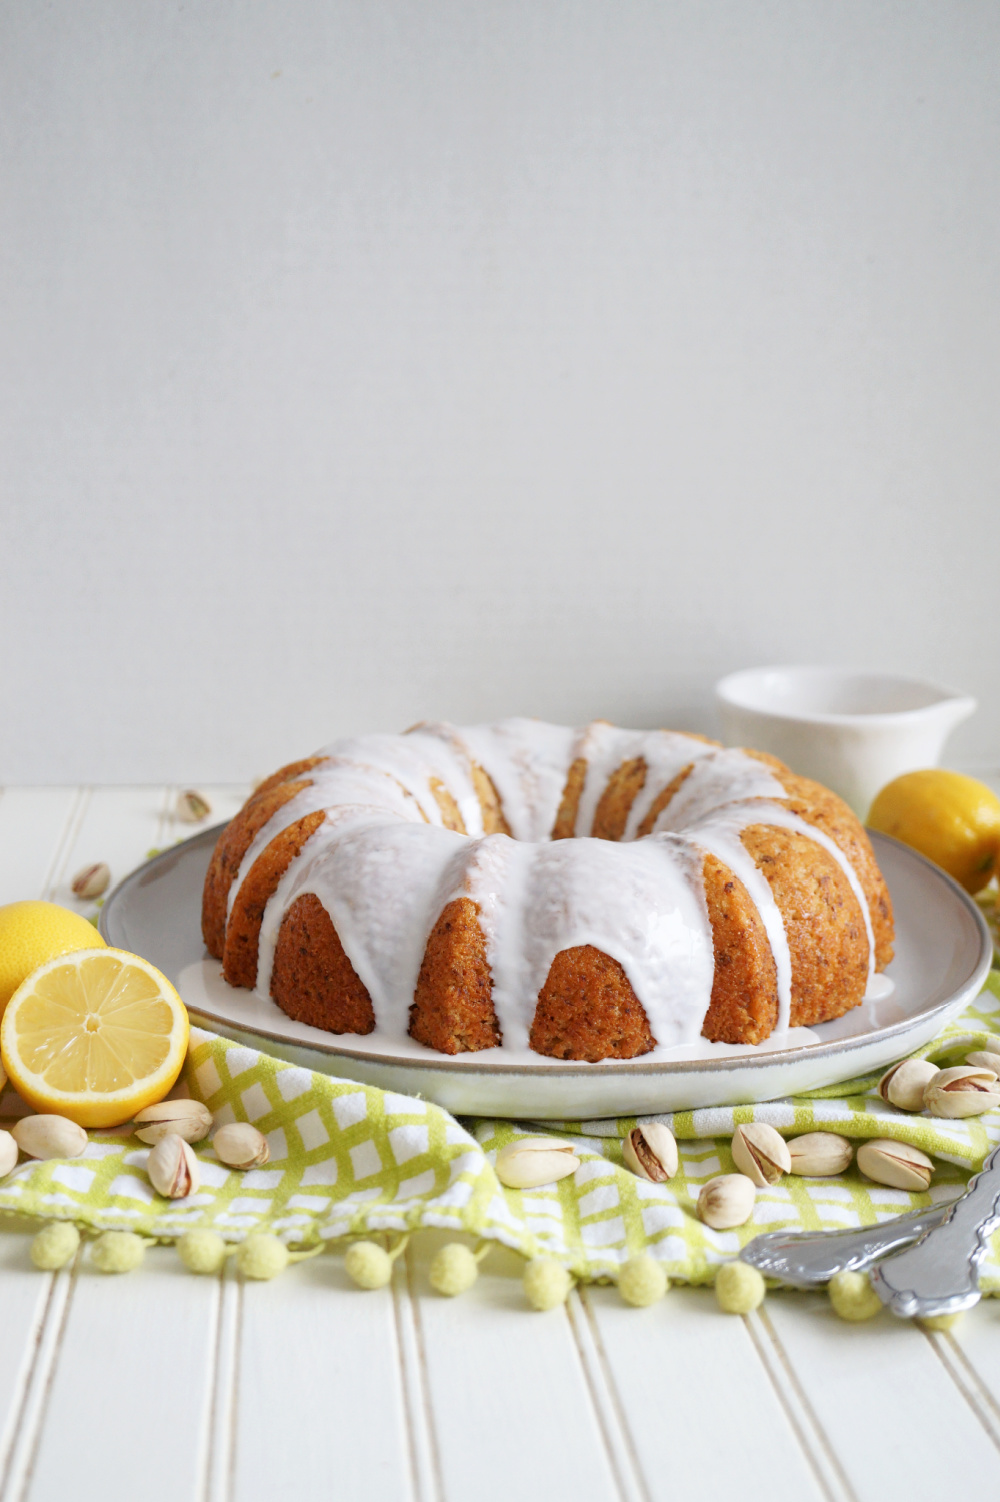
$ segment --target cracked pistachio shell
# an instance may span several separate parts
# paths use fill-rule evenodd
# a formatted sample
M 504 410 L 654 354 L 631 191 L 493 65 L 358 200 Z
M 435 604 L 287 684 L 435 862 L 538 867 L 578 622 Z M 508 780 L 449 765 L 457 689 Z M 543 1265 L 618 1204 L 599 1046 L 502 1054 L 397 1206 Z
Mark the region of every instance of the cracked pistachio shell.
M 171 1133 L 161 1139 L 150 1151 L 147 1162 L 147 1174 L 155 1190 L 162 1196 L 172 1199 L 184 1198 L 198 1189 L 200 1181 L 198 1162 L 189 1144 L 176 1133 Z
M 745 1224 L 752 1214 L 756 1195 L 756 1188 L 752 1180 L 743 1174 L 730 1174 L 717 1177 L 707 1182 L 700 1192 L 697 1204 L 698 1215 L 703 1223 L 714 1229 L 729 1229 Z
M 790 1172 L 797 1176 L 812 1177 L 834 1176 L 844 1171 L 852 1161 L 854 1149 L 851 1141 L 835 1133 L 823 1132 L 812 1132 L 790 1140 L 787 1144 L 791 1161 Z
M 269 1147 L 267 1139 L 256 1127 L 248 1123 L 229 1123 L 219 1128 L 212 1140 L 212 1146 L 219 1160 L 228 1167 L 244 1170 L 262 1165 L 269 1160 Z
M 11 1172 L 17 1163 L 19 1151 L 17 1143 L 11 1133 L 0 1129 L 0 1178 L 4 1177 Z
M 980 1068 L 966 1064 L 958 1067 L 942 1070 L 927 1084 L 924 1096 L 925 1107 L 935 1116 L 954 1119 L 980 1115 L 1000 1104 L 1000 1079 L 992 1069 Z
M 75 1158 L 81 1156 L 86 1149 L 88 1142 L 86 1131 L 68 1118 L 55 1114 L 38 1114 L 24 1117 L 13 1126 L 11 1134 L 20 1148 L 26 1155 L 41 1160 L 60 1158 Z
M 965 1055 L 965 1063 L 974 1067 L 989 1069 L 1000 1076 L 1000 1051 L 990 1050 L 978 1050 Z M 1000 1040 L 998 1040 L 998 1049 L 1000 1049 Z
M 196 823 L 204 821 L 211 813 L 211 805 L 203 795 L 195 790 L 185 790 L 178 795 L 176 807 L 176 815 L 181 822 Z
M 84 900 L 96 899 L 104 894 L 110 884 L 111 874 L 109 866 L 105 863 L 99 862 L 81 868 L 72 879 L 71 888 L 74 894 Z
M 572 1144 L 564 1139 L 538 1136 L 522 1138 L 508 1144 L 497 1154 L 496 1173 L 502 1184 L 515 1189 L 533 1188 L 558 1181 L 574 1173 L 581 1161 L 574 1152 Z
M 192 1100 L 165 1100 L 140 1111 L 134 1119 L 135 1135 L 143 1142 L 154 1145 L 167 1135 L 174 1133 L 189 1143 L 201 1142 L 207 1136 L 212 1124 L 212 1113 L 202 1103 Z
M 874 1139 L 862 1143 L 857 1152 L 857 1166 L 866 1177 L 882 1185 L 915 1192 L 926 1190 L 933 1176 L 934 1165 L 929 1157 L 908 1143 L 887 1139 Z
M 939 1072 L 938 1066 L 924 1059 L 906 1059 L 892 1066 L 879 1080 L 878 1091 L 884 1100 L 902 1110 L 916 1112 L 924 1110 L 924 1089 Z
M 679 1162 L 677 1144 L 671 1131 L 661 1123 L 649 1123 L 634 1128 L 622 1142 L 622 1151 L 625 1164 L 632 1173 L 650 1182 L 665 1182 L 676 1174 Z
M 731 1149 L 736 1168 L 758 1188 L 777 1183 L 784 1174 L 791 1171 L 791 1159 L 787 1143 L 773 1127 L 762 1123 L 749 1123 L 737 1127 L 732 1140 Z

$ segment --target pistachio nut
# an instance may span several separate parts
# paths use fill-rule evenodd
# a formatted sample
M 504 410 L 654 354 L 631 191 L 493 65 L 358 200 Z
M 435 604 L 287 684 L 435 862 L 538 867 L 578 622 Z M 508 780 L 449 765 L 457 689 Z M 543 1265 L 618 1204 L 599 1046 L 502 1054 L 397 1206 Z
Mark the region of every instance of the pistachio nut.
M 16 1165 L 18 1160 L 18 1145 L 11 1133 L 0 1129 L 0 1180 L 10 1173 Z
M 179 1135 L 172 1133 L 164 1137 L 152 1147 L 147 1159 L 147 1174 L 155 1190 L 164 1197 L 172 1199 L 184 1198 L 198 1189 L 200 1181 L 198 1161 L 190 1145 Z
M 798 1176 L 809 1177 L 824 1177 L 837 1175 L 845 1170 L 852 1160 L 854 1150 L 852 1142 L 838 1134 L 820 1131 L 804 1134 L 787 1142 L 791 1163 L 790 1172 Z
M 212 1140 L 213 1149 L 221 1162 L 230 1167 L 244 1170 L 267 1163 L 270 1155 L 267 1138 L 255 1127 L 248 1123 L 237 1122 L 224 1125 L 216 1132 Z
M 662 1183 L 673 1177 L 677 1172 L 679 1160 L 677 1145 L 673 1134 L 666 1126 L 655 1122 L 635 1127 L 624 1140 L 622 1146 L 623 1159 L 627 1168 L 637 1176 L 648 1181 Z
M 857 1152 L 857 1164 L 862 1173 L 876 1183 L 904 1190 L 922 1191 L 927 1189 L 934 1172 L 932 1160 L 919 1150 L 907 1143 L 890 1139 L 873 1139 L 862 1143 Z
M 101 862 L 81 868 L 72 879 L 71 887 L 74 894 L 81 899 L 95 899 L 103 895 L 110 883 L 111 877 L 110 867 L 105 863 Z
M 989 1069 L 1000 1076 L 1000 1039 L 997 1039 L 997 1050 L 992 1049 L 975 1051 L 965 1055 L 965 1063 L 974 1067 Z
M 68 1118 L 55 1114 L 39 1114 L 24 1117 L 13 1126 L 11 1133 L 20 1149 L 29 1156 L 41 1160 L 79 1157 L 86 1149 L 88 1142 L 86 1131 Z
M 564 1139 L 537 1136 L 520 1138 L 501 1149 L 496 1158 L 496 1173 L 502 1184 L 515 1189 L 531 1188 L 555 1182 L 574 1173 L 580 1163 L 571 1143 Z
M 211 806 L 202 794 L 194 790 L 185 790 L 178 795 L 176 813 L 179 820 L 188 823 L 196 823 L 204 821 L 211 812 Z
M 708 1181 L 701 1190 L 697 1204 L 697 1213 L 702 1222 L 714 1229 L 728 1229 L 745 1224 L 752 1214 L 756 1195 L 755 1183 L 746 1175 L 735 1173 L 716 1177 Z
M 879 1081 L 878 1092 L 884 1100 L 902 1110 L 916 1112 L 924 1110 L 924 1090 L 934 1076 L 940 1072 L 937 1065 L 923 1059 L 906 1059 L 890 1067 Z
M 134 1117 L 135 1135 L 143 1142 L 154 1145 L 167 1135 L 175 1133 L 189 1143 L 201 1142 L 208 1134 L 212 1124 L 212 1113 L 201 1103 L 193 1100 L 181 1099 L 163 1101 L 143 1109 Z
M 731 1148 L 733 1159 L 737 1169 L 758 1187 L 763 1187 L 777 1183 L 784 1174 L 791 1171 L 791 1161 L 788 1145 L 773 1127 L 762 1123 L 750 1123 L 738 1126 L 732 1139 Z
M 964 1065 L 939 1071 L 926 1087 L 924 1098 L 926 1107 L 934 1116 L 950 1118 L 963 1118 L 982 1114 L 1000 1104 L 1000 1077 L 991 1069 Z

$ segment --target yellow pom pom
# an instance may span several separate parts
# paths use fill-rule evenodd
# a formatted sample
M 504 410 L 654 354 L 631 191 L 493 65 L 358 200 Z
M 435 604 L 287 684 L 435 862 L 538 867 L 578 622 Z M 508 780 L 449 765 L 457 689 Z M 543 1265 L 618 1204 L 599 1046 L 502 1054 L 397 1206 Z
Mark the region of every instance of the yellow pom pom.
M 79 1231 L 71 1222 L 49 1222 L 36 1234 L 31 1243 L 29 1255 L 33 1264 L 41 1270 L 54 1271 L 66 1265 L 75 1255 L 80 1243 Z
M 373 1242 L 361 1241 L 350 1246 L 345 1255 L 345 1269 L 354 1283 L 361 1288 L 371 1290 L 383 1287 L 389 1283 L 392 1275 L 392 1260 L 384 1248 Z
M 756 1268 L 737 1260 L 724 1264 L 718 1268 L 714 1286 L 718 1306 L 723 1312 L 742 1315 L 756 1309 L 764 1300 L 766 1289 L 763 1277 Z
M 528 1301 L 535 1310 L 544 1311 L 552 1309 L 564 1303 L 572 1286 L 572 1278 L 563 1266 L 552 1257 L 543 1257 L 531 1260 L 526 1267 L 523 1277 L 523 1288 Z
M 920 1318 L 916 1321 L 924 1330 L 941 1331 L 951 1330 L 961 1318 L 961 1311 Z
M 864 1321 L 875 1316 L 883 1307 L 865 1272 L 844 1271 L 835 1274 L 827 1287 L 831 1304 L 840 1318 L 854 1322 Z
M 177 1243 L 177 1251 L 184 1266 L 190 1271 L 200 1274 L 214 1274 L 221 1268 L 226 1256 L 226 1246 L 221 1236 L 210 1230 L 193 1230 L 184 1234 Z
M 102 1273 L 113 1274 L 126 1273 L 138 1267 L 143 1260 L 145 1248 L 142 1238 L 131 1232 L 112 1231 L 102 1234 L 92 1245 L 90 1254 L 92 1262 Z
M 618 1289 L 621 1297 L 626 1303 L 635 1307 L 647 1307 L 659 1301 L 668 1289 L 669 1283 L 661 1264 L 649 1254 L 639 1254 L 628 1259 L 621 1268 L 618 1280 Z
M 478 1266 L 475 1257 L 469 1247 L 461 1243 L 449 1243 L 434 1256 L 429 1271 L 429 1279 L 432 1287 L 441 1294 L 452 1297 L 462 1294 L 474 1284 L 478 1276 Z
M 239 1247 L 236 1254 L 237 1267 L 244 1278 L 265 1281 L 272 1279 L 284 1271 L 289 1261 L 288 1247 L 276 1236 L 268 1233 L 259 1233 L 249 1236 Z

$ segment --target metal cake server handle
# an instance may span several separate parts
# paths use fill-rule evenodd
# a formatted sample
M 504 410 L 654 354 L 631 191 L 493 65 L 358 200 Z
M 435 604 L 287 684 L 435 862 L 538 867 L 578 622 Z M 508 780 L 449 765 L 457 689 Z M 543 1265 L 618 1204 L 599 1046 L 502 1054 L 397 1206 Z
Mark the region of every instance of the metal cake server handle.
M 947 1208 L 939 1224 L 926 1231 L 917 1243 L 886 1258 L 871 1274 L 871 1282 L 882 1301 L 895 1314 L 902 1317 L 926 1317 L 955 1313 L 973 1306 L 980 1297 L 978 1283 L 979 1264 L 986 1252 L 992 1232 L 1000 1226 L 1000 1146 L 988 1156 L 981 1171 L 971 1179 L 965 1193 Z
M 763 1273 L 794 1287 L 806 1288 L 827 1283 L 837 1271 L 860 1271 L 896 1249 L 910 1245 L 938 1225 L 957 1201 L 905 1214 L 874 1226 L 836 1231 L 804 1232 L 770 1232 L 757 1237 L 740 1252 L 740 1259 L 756 1267 Z

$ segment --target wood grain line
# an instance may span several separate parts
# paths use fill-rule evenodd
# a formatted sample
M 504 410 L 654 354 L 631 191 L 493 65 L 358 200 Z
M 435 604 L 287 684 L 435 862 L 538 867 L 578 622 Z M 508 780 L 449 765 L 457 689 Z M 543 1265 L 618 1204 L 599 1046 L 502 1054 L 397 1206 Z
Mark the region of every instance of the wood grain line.
M 221 1356 L 223 1283 L 226 1267 L 225 1263 L 215 1279 L 214 1295 L 211 1308 L 207 1346 L 208 1358 L 205 1379 L 205 1391 L 199 1443 L 199 1454 L 195 1492 L 197 1502 L 211 1502 L 210 1492 L 215 1441 L 216 1417 L 218 1410 L 218 1384 Z
M 39 1293 L 33 1322 L 27 1336 L 16 1386 L 3 1431 L 0 1435 L 0 1500 L 7 1497 L 7 1485 L 12 1469 L 14 1452 L 22 1432 L 22 1424 L 34 1378 L 48 1313 L 54 1297 L 56 1275 L 39 1275 Z
M 938 1332 L 923 1330 L 923 1334 L 996 1448 L 1000 1451 L 1000 1405 L 960 1345 L 949 1332 Z
M 235 1494 L 240 1352 L 243 1303 L 243 1289 L 230 1260 L 226 1260 L 219 1281 L 217 1332 L 214 1349 L 204 1475 L 204 1502 L 231 1502 Z
M 92 790 L 88 787 L 78 787 L 75 791 L 74 796 L 43 885 L 42 896 L 47 900 L 52 900 L 63 873 L 76 840 L 91 797 Z
M 444 1502 L 445 1495 L 437 1436 L 432 1409 L 423 1334 L 420 1324 L 418 1301 L 413 1288 L 413 1270 L 408 1247 L 406 1252 L 397 1258 L 392 1283 L 393 1307 L 397 1345 L 400 1357 L 414 1502 Z
M 743 1319 L 753 1344 L 792 1429 L 824 1495 L 832 1502 L 857 1502 L 856 1494 L 798 1378 L 764 1306 Z
M 70 1269 L 51 1275 L 51 1287 L 44 1303 L 23 1398 L 17 1414 L 15 1435 L 0 1497 L 0 1502 L 23 1502 L 27 1498 L 43 1432 L 48 1404 L 67 1321 L 82 1252 L 81 1246 Z
M 653 1502 L 625 1416 L 623 1406 L 615 1384 L 585 1287 L 579 1286 L 571 1292 L 567 1305 L 569 1323 L 606 1450 L 610 1469 L 623 1502 Z

